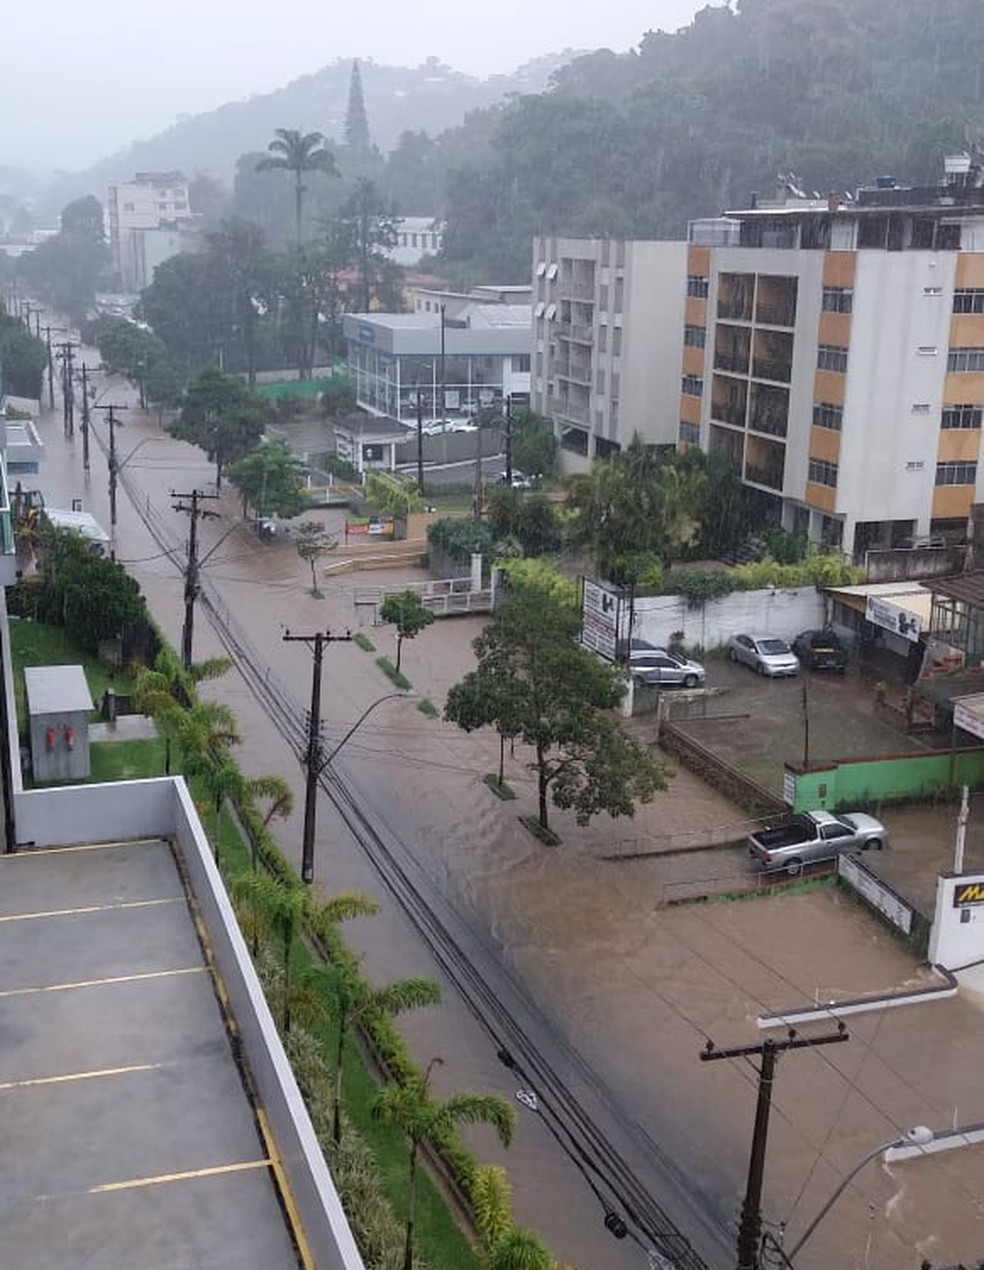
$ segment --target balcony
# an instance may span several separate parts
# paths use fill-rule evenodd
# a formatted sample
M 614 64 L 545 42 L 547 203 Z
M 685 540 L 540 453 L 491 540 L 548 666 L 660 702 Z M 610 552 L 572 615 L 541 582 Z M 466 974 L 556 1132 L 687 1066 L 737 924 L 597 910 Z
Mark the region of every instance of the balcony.
M 590 388 L 593 382 L 591 366 L 590 362 L 580 362 L 572 359 L 566 371 L 558 369 L 558 375 L 578 384 Z
M 548 410 L 551 415 L 564 419 L 568 419 L 586 426 L 590 426 L 590 412 L 587 406 L 581 406 L 571 403 L 568 399 L 552 396 L 548 397 Z
M 746 465 L 744 479 L 748 482 L 766 487 L 771 490 L 781 491 L 783 483 L 783 466 L 774 464 L 758 465 L 748 462 Z
M 555 322 L 554 331 L 559 338 L 578 343 L 589 345 L 593 345 L 594 341 L 593 328 L 589 325 L 585 325 L 568 322 Z

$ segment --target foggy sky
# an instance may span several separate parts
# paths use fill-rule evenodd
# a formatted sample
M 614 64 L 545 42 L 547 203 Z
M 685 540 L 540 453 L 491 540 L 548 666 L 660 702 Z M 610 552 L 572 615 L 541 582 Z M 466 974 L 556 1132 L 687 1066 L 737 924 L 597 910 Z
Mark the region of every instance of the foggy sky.
M 427 0 L 420 6 L 404 0 L 334 0 L 140 0 L 6 0 L 3 19 L 5 111 L 0 136 L 0 163 L 37 169 L 81 169 L 129 143 L 165 129 L 181 114 L 193 114 L 258 93 L 268 92 L 341 57 L 371 59 L 384 65 L 415 66 L 432 54 L 455 69 L 479 76 L 509 71 L 537 56 L 570 48 L 609 47 L 618 52 L 636 46 L 647 29 L 674 30 L 687 23 L 704 0 Z

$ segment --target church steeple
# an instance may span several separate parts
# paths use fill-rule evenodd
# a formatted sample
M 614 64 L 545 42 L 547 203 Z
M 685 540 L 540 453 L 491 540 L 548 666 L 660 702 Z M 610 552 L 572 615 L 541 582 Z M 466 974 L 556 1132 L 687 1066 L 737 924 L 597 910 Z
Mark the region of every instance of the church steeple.
M 367 153 L 371 145 L 368 119 L 366 111 L 361 77 L 358 61 L 354 60 L 352 65 L 347 112 L 344 129 L 344 144 L 349 150 L 359 153 Z

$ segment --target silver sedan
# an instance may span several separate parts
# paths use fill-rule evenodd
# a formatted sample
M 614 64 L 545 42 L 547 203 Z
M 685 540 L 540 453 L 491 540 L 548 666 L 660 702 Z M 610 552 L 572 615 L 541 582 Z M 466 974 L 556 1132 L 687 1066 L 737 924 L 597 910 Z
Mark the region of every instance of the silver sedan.
M 797 675 L 800 669 L 800 662 L 786 641 L 776 636 L 739 634 L 731 637 L 728 643 L 728 653 L 731 661 L 747 665 L 763 676 L 776 677 Z

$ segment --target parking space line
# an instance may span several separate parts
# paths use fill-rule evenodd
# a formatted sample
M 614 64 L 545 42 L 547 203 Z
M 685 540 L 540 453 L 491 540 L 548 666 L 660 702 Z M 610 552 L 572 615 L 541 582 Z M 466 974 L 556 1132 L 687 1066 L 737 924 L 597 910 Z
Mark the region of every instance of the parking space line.
M 184 896 L 172 896 L 163 898 L 129 901 L 122 901 L 110 904 L 85 906 L 63 909 L 38 911 L 0 916 L 0 924 L 24 921 L 110 912 L 180 903 L 184 903 Z
M 28 1078 L 0 1083 L 0 1092 L 112 1077 L 159 1070 L 176 1064 L 159 1062 L 61 1074 L 46 1077 Z
M 44 848 L 29 848 L 0 855 L 0 865 L 12 861 L 29 859 L 35 857 L 106 850 L 132 846 L 164 845 L 164 840 L 158 837 L 146 839 L 115 840 L 105 842 Z
M 270 1161 L 265 1158 L 214 1166 L 149 1177 L 136 1178 L 101 1184 L 88 1188 L 85 1193 L 91 1195 L 107 1194 L 127 1190 L 149 1187 L 261 1169 L 269 1169 Z
M 0 999 L 104 986 L 186 975 L 201 974 L 207 969 L 203 966 L 192 966 L 183 968 L 146 972 L 88 980 L 12 989 L 0 990 Z

